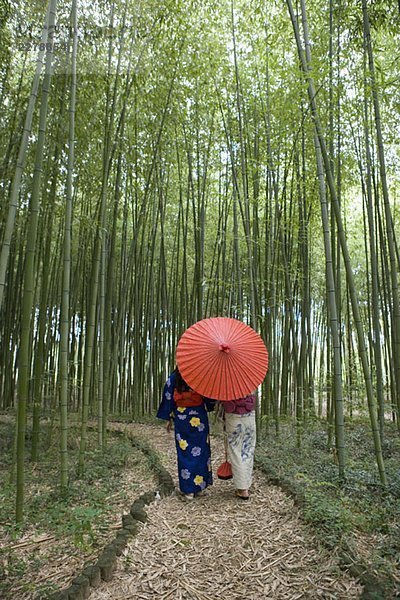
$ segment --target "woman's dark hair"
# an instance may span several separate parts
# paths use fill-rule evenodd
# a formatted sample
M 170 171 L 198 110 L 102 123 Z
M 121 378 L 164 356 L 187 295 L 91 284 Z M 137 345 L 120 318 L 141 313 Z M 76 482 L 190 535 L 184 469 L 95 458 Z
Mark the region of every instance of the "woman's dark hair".
M 182 376 L 178 368 L 179 367 L 176 367 L 175 372 L 176 373 L 175 386 L 178 392 L 181 393 L 185 391 L 189 391 L 191 389 L 190 388 L 182 377 Z

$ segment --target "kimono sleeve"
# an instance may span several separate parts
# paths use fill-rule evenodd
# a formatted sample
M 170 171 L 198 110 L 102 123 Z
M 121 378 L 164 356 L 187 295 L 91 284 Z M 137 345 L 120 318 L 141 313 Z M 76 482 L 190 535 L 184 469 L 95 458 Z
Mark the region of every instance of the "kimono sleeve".
M 175 386 L 175 373 L 172 373 L 165 384 L 162 395 L 162 399 L 155 417 L 165 420 L 169 420 L 172 411 L 173 413 L 174 405 L 173 394 Z

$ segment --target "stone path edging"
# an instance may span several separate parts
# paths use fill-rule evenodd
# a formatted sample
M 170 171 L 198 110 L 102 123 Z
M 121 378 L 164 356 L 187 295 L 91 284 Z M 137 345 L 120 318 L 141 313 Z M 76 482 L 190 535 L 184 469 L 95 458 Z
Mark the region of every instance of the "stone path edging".
M 82 600 L 89 597 L 93 588 L 98 587 L 102 581 L 107 582 L 112 581 L 117 559 L 122 553 L 128 542 L 138 531 L 138 523 L 147 521 L 147 515 L 143 508 L 155 499 L 155 491 L 144 493 L 134 501 L 130 508 L 130 513 L 122 516 L 122 527 L 117 531 L 115 539 L 104 548 L 96 563 L 85 568 L 81 575 L 74 578 L 70 587 L 51 596 L 51 600 Z M 364 600 L 382 600 L 387 597 L 384 593 L 384 586 L 373 575 L 369 573 L 367 568 L 357 560 L 349 547 L 345 546 L 339 553 L 340 563 L 343 569 L 359 580 L 363 587 L 363 591 L 360 597 Z M 175 486 L 171 475 L 161 463 L 158 453 L 150 446 L 141 439 L 139 439 L 123 425 L 121 429 L 111 429 L 114 433 L 127 435 L 133 446 L 144 454 L 157 478 L 157 488 L 162 498 L 171 495 Z M 305 499 L 304 492 L 295 483 L 286 478 L 280 478 L 277 473 L 271 471 L 259 460 L 258 466 L 271 484 L 281 489 L 291 497 L 296 505 L 300 508 L 304 507 Z
M 378 580 L 370 571 L 368 565 L 357 558 L 350 546 L 346 541 L 342 541 L 341 546 L 338 550 L 338 555 L 340 567 L 359 580 L 363 587 L 363 591 L 359 600 L 387 600 L 387 582 Z M 293 498 L 295 505 L 303 509 L 306 503 L 306 497 L 304 491 L 297 482 L 286 477 L 280 476 L 272 467 L 268 467 L 262 460 L 256 460 L 257 467 L 262 471 L 270 484 L 276 486 Z
M 122 515 L 122 527 L 117 531 L 115 539 L 104 548 L 97 561 L 92 565 L 86 567 L 79 576 L 75 577 L 69 587 L 50 596 L 50 600 L 84 600 L 89 597 L 92 588 L 98 587 L 102 581 L 108 582 L 112 579 L 117 557 L 121 555 L 128 542 L 138 531 L 138 522 L 145 522 L 148 516 L 143 508 L 155 499 L 155 492 L 147 492 L 138 497 L 131 506 L 129 514 Z M 169 496 L 174 490 L 174 483 L 170 474 L 162 465 L 157 453 L 149 446 L 142 441 L 134 437 L 130 431 L 112 430 L 118 435 L 127 435 L 133 446 L 144 454 L 157 478 L 158 484 L 157 488 L 161 497 Z

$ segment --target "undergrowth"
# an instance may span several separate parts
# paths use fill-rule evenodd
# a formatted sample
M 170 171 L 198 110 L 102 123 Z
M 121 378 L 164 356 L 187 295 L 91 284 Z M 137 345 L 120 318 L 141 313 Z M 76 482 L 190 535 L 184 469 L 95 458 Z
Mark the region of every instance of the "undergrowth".
M 72 426 L 69 431 L 68 444 L 69 468 L 69 486 L 67 494 L 62 494 L 59 485 L 59 440 L 57 428 L 50 434 L 47 426 L 42 426 L 39 459 L 35 465 L 29 461 L 31 432 L 28 427 L 26 438 L 26 453 L 24 519 L 23 525 L 15 525 L 15 484 L 11 472 L 14 426 L 0 422 L 0 598 L 15 597 L 9 588 L 20 578 L 29 579 L 29 573 L 40 571 L 47 556 L 36 552 L 35 546 L 22 553 L 17 544 L 33 537 L 54 536 L 54 545 L 57 549 L 50 547 L 48 557 L 54 557 L 60 543 L 64 545 L 66 553 L 76 552 L 87 555 L 101 548 L 108 533 L 110 521 L 120 516 L 116 505 L 131 502 L 139 485 L 133 477 L 128 486 L 122 484 L 123 476 L 129 471 L 134 474 L 138 466 L 151 479 L 151 473 L 140 450 L 133 448 L 131 442 L 124 436 L 109 436 L 105 453 L 97 448 L 97 434 L 89 430 L 84 474 L 78 477 L 79 428 Z M 23 591 L 29 593 L 29 583 L 25 584 Z M 51 583 L 45 588 L 50 592 L 53 587 Z
M 389 583 L 393 591 L 400 582 L 400 439 L 394 424 L 387 424 L 383 446 L 385 465 L 389 484 L 386 489 L 382 487 L 375 462 L 372 438 L 368 425 L 361 421 L 347 424 L 345 433 L 346 447 L 346 470 L 344 482 L 339 480 L 336 454 L 328 445 L 328 437 L 323 424 L 316 420 L 308 425 L 308 429 L 302 432 L 300 448 L 298 447 L 295 425 L 287 423 L 282 425 L 279 437 L 273 431 L 261 433 L 255 459 L 273 482 L 279 484 L 296 498 L 304 520 L 313 527 L 325 545 L 331 548 L 340 546 L 351 548 L 377 577 Z

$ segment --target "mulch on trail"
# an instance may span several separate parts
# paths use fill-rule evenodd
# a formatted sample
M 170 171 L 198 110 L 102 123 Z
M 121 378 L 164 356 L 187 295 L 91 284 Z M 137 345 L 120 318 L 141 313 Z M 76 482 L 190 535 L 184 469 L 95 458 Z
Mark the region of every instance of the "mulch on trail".
M 302 522 L 292 500 L 277 488 L 269 486 L 265 477 L 256 469 L 251 497 L 247 503 L 235 498 L 232 481 L 215 480 L 208 496 L 184 503 L 175 495 L 153 503 L 146 508 L 148 520 L 128 545 L 120 558 L 112 582 L 104 583 L 91 593 L 90 600 L 143 599 L 222 600 L 301 599 L 344 599 L 358 598 L 362 590 L 361 585 L 347 574 L 340 570 L 337 557 L 323 549 Z M 160 452 L 163 464 L 177 481 L 177 470 L 173 434 L 154 426 L 134 424 L 115 428 L 129 428 L 134 435 L 145 440 Z M 213 473 L 223 457 L 222 440 L 212 437 Z

